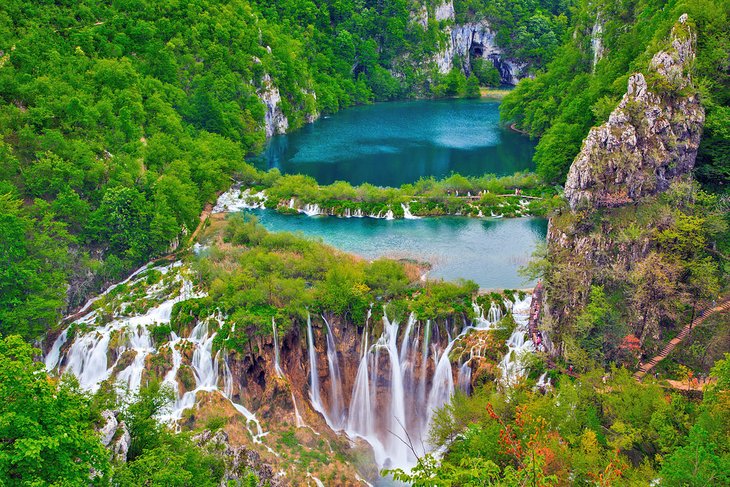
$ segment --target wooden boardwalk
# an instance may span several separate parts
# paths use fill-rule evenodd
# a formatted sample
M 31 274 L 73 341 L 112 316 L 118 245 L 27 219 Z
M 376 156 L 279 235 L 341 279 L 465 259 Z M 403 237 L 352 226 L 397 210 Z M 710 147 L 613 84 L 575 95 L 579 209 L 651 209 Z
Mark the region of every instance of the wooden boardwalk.
M 634 378 L 639 381 L 643 379 L 653 368 L 675 349 L 677 345 L 683 341 L 689 334 L 691 329 L 699 325 L 712 315 L 730 310 L 730 298 L 712 308 L 703 310 L 703 312 L 689 324 L 684 327 L 676 337 L 669 342 L 659 354 L 643 365 L 634 373 Z

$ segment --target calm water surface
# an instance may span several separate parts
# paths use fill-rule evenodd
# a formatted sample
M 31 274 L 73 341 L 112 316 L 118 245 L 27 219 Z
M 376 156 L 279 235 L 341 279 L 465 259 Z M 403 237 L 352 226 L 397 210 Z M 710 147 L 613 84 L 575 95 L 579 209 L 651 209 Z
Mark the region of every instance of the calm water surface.
M 260 168 L 278 168 L 284 173 L 301 173 L 311 175 L 321 184 L 327 184 L 340 180 L 356 184 L 366 182 L 383 186 L 396 186 L 415 181 L 423 176 L 443 177 L 455 172 L 465 175 L 480 175 L 487 173 L 505 175 L 531 168 L 535 144 L 527 138 L 499 125 L 499 102 L 490 100 L 442 100 L 429 101 L 388 102 L 346 109 L 334 115 L 323 118 L 290 134 L 272 137 L 262 155 L 255 161 Z
M 317 238 L 330 245 L 369 259 L 385 256 L 392 258 L 410 258 L 430 262 L 433 266 L 428 278 L 442 278 L 448 280 L 455 280 L 460 278 L 473 280 L 483 289 L 524 287 L 529 284 L 516 271 L 528 261 L 537 243 L 545 240 L 547 226 L 546 220 L 534 218 L 504 219 L 496 220 L 455 217 L 426 218 L 415 220 L 379 220 L 368 218 L 353 218 L 349 219 L 330 217 L 285 216 L 269 210 L 252 210 L 261 223 L 270 231 L 299 232 L 308 237 Z

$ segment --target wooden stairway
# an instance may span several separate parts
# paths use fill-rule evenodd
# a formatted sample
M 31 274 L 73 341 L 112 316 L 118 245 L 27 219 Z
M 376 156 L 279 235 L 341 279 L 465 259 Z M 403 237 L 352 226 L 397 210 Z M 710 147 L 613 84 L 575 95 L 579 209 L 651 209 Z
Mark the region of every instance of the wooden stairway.
M 643 365 L 637 370 L 633 376 L 638 381 L 642 380 L 645 375 L 669 354 L 673 351 L 680 342 L 685 339 L 692 329 L 700 324 L 713 314 L 730 310 L 730 297 L 723 302 L 712 308 L 706 309 L 696 318 L 689 324 L 684 327 L 676 337 L 669 342 L 659 354 Z

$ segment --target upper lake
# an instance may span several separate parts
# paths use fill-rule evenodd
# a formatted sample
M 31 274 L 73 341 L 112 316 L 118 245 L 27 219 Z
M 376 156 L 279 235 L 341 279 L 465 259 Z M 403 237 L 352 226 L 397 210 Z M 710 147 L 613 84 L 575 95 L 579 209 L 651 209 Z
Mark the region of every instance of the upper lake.
M 499 102 L 492 100 L 436 100 L 380 103 L 350 108 L 319 120 L 289 134 L 271 137 L 265 150 L 255 161 L 260 168 L 278 168 L 285 174 L 297 173 L 311 175 L 321 184 L 329 184 L 335 181 L 347 181 L 354 185 L 366 182 L 381 186 L 397 186 L 430 176 L 440 178 L 455 172 L 465 175 L 479 176 L 488 173 L 507 175 L 519 171 L 533 169 L 532 159 L 535 143 L 528 138 L 499 125 Z

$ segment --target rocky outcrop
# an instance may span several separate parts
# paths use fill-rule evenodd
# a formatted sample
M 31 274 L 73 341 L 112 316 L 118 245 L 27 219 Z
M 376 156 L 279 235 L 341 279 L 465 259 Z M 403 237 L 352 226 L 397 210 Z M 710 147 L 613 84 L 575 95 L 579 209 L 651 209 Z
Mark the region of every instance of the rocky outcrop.
M 646 78 L 642 73 L 635 73 L 629 78 L 627 92 L 606 123 L 591 130 L 570 169 L 565 187 L 565 194 L 572 209 L 620 206 L 666 190 L 673 180 L 688 176 L 693 168 L 704 122 L 704 110 L 693 88 L 689 71 L 695 56 L 696 37 L 687 20 L 687 16 L 683 15 L 673 29 L 670 47 L 653 56 Z
M 232 445 L 226 432 L 222 430 L 215 431 L 205 430 L 191 438 L 199 446 L 215 452 L 225 460 L 225 472 L 220 484 L 223 487 L 230 485 L 238 485 L 242 482 L 248 480 L 249 474 L 254 473 L 258 478 L 258 486 L 273 486 L 285 485 L 282 479 L 276 477 L 271 466 L 264 462 L 256 451 L 240 446 Z
M 289 126 L 288 120 L 281 108 L 281 96 L 278 88 L 274 85 L 270 75 L 265 74 L 262 79 L 262 86 L 257 92 L 259 98 L 266 108 L 264 123 L 265 132 L 267 138 L 277 134 L 285 134 Z
M 547 308 L 552 329 L 568 333 L 588 299 L 592 284 L 621 283 L 650 257 L 656 246 L 650 236 L 671 226 L 671 217 L 641 218 L 643 202 L 673 187 L 682 188 L 686 179 L 690 181 L 704 120 L 704 112 L 692 83 L 690 70 L 695 54 L 695 35 L 686 15 L 682 15 L 672 31 L 669 47 L 653 56 L 646 74 L 636 73 L 629 77 L 627 91 L 607 122 L 591 130 L 570 169 L 564 191 L 571 208 L 550 218 L 547 238 L 551 268 L 547 274 Z M 648 320 L 644 317 L 642 326 L 636 326 L 634 332 L 643 341 L 649 333 L 658 339 L 658 316 Z
M 449 0 L 442 3 L 436 6 L 434 14 L 436 21 L 454 20 L 455 16 L 455 12 L 454 8 L 453 1 Z
M 126 462 L 129 448 L 131 441 L 131 436 L 124 422 L 118 420 L 119 411 L 106 410 L 101 413 L 104 423 L 99 431 L 101 438 L 102 444 L 109 450 L 112 461 L 121 463 Z
M 443 74 L 447 73 L 452 69 L 454 57 L 459 56 L 463 63 L 462 67 L 468 75 L 471 71 L 471 63 L 473 59 L 482 58 L 490 60 L 499 71 L 503 83 L 516 85 L 522 75 L 524 66 L 512 60 L 504 58 L 502 49 L 497 46 L 495 39 L 496 33 L 492 31 L 489 24 L 485 19 L 479 22 L 469 23 L 446 28 L 447 32 L 450 36 L 450 42 L 446 45 L 445 49 L 437 54 L 436 61 L 439 71 Z

